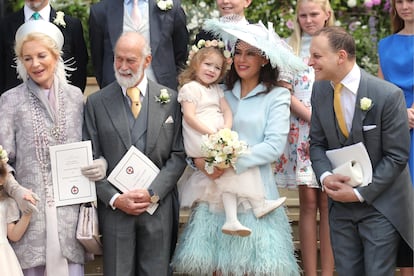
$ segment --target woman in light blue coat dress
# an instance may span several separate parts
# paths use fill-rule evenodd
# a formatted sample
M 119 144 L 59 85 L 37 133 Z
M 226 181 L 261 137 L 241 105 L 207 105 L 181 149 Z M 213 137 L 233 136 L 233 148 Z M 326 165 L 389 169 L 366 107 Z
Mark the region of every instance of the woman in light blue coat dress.
M 251 24 L 242 28 L 234 24 L 211 21 L 212 25 L 204 26 L 208 29 L 214 30 L 225 39 L 235 42 L 235 49 L 232 67 L 227 77 L 225 96 L 232 110 L 233 116 L 233 130 L 238 132 L 240 140 L 246 141 L 250 148 L 249 153 L 240 156 L 235 165 L 235 173 L 241 173 L 252 167 L 259 167 L 266 198 L 271 200 L 279 198 L 270 164 L 281 155 L 285 146 L 289 128 L 290 91 L 276 85 L 280 63 L 287 65 L 283 69 L 294 71 L 303 69 L 303 63 L 290 52 L 276 35 L 271 27 L 267 28 L 261 24 Z M 214 273 L 221 275 L 300 275 L 294 252 L 291 229 L 284 209 L 280 208 L 260 219 L 256 218 L 249 205 L 239 204 L 239 219 L 242 224 L 252 229 L 252 235 L 245 237 L 223 235 L 221 228 L 225 219 L 224 211 L 210 211 L 207 203 L 200 203 L 194 209 L 184 232 L 181 236 L 173 263 L 177 271 L 197 275 L 206 275 Z M 204 170 L 204 159 L 194 158 L 198 170 Z M 209 175 L 211 179 L 220 176 L 222 171 L 215 169 L 214 173 Z

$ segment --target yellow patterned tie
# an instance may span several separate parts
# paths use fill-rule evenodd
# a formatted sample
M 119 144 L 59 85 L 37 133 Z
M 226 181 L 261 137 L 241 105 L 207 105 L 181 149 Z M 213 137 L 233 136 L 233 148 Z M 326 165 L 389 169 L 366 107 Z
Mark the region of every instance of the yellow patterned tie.
M 131 110 L 135 118 L 137 118 L 141 109 L 140 92 L 140 91 L 138 88 L 134 87 L 127 89 L 127 94 L 131 101 Z
M 343 86 L 342 83 L 339 83 L 335 85 L 334 90 L 334 109 L 337 121 L 339 125 L 339 127 L 343 135 L 344 135 L 347 139 L 349 134 L 346 125 L 345 118 L 344 118 L 341 106 L 341 99 L 340 101 L 341 95 L 341 90 Z

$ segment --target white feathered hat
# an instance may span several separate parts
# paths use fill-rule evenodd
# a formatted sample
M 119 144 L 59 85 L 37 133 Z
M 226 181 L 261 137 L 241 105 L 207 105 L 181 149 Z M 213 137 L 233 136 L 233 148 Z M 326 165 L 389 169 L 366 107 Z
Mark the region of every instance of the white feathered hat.
M 276 34 L 273 28 L 273 24 L 269 21 L 267 29 L 261 21 L 256 24 L 244 24 L 228 22 L 224 22 L 216 19 L 208 19 L 204 24 L 203 29 L 221 37 L 223 41 L 227 41 L 234 45 L 239 39 L 262 51 L 264 56 L 270 61 L 272 68 L 278 67 L 280 70 L 290 72 L 297 72 L 305 70 L 308 66 L 298 57 L 294 54 L 290 46 Z

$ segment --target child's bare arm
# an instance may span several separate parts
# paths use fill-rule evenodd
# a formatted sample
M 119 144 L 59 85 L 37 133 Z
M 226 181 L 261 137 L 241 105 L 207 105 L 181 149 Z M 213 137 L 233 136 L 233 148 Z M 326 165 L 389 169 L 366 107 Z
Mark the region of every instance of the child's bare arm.
M 220 105 L 224 118 L 224 128 L 228 128 L 231 129 L 232 127 L 232 120 L 233 118 L 231 109 L 228 103 L 224 97 L 221 97 L 220 100 Z
M 310 107 L 305 106 L 300 100 L 293 95 L 291 97 L 291 104 L 290 108 L 292 112 L 293 113 L 297 115 L 298 117 L 307 122 L 310 122 L 311 118 L 311 111 Z
M 27 229 L 28 226 L 31 218 L 31 213 L 27 214 L 28 213 L 23 213 L 22 217 L 20 219 L 16 224 L 14 223 L 9 223 L 7 227 L 7 234 L 9 239 L 14 242 L 20 240 L 23 235 Z
M 181 104 L 183 112 L 183 117 L 185 121 L 190 127 L 199 132 L 202 134 L 213 134 L 214 132 L 213 130 L 208 127 L 203 123 L 196 117 L 196 106 L 194 103 L 187 101 L 182 101 Z

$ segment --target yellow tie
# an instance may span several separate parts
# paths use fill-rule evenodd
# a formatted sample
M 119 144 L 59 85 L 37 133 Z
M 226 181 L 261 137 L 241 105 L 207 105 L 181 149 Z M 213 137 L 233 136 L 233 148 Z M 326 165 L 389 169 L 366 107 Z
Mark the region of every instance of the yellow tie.
M 341 94 L 341 90 L 343 86 L 342 83 L 339 83 L 335 85 L 334 90 L 334 109 L 337 121 L 338 121 L 339 127 L 343 135 L 344 135 L 347 139 L 349 134 L 346 125 L 345 118 L 344 118 L 341 106 L 341 99 L 340 101 Z
M 135 118 L 137 118 L 141 109 L 140 92 L 140 91 L 138 88 L 134 87 L 127 89 L 127 94 L 131 101 L 131 110 Z

